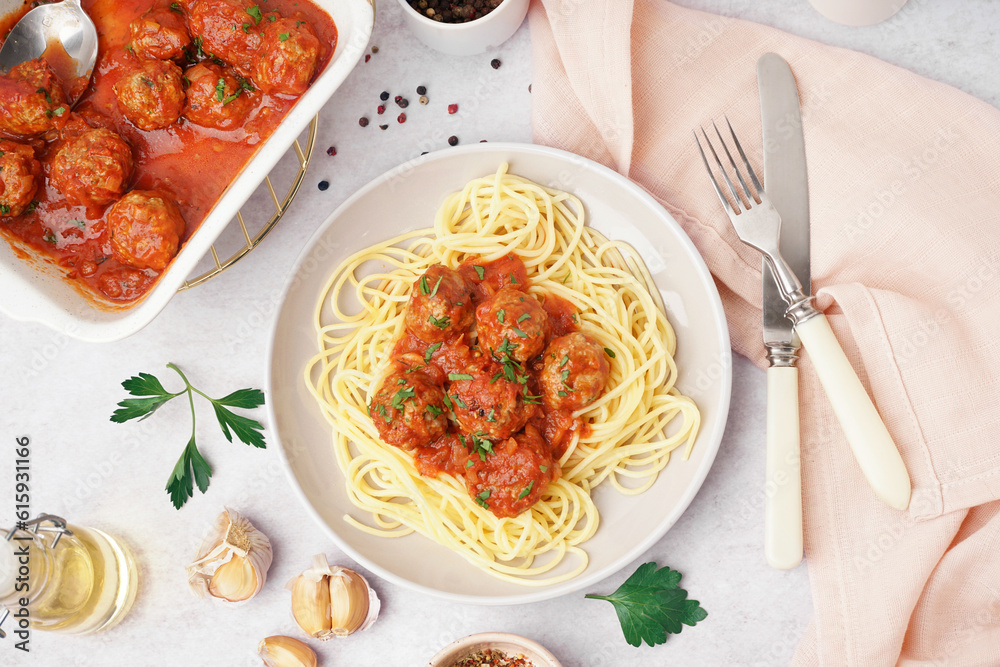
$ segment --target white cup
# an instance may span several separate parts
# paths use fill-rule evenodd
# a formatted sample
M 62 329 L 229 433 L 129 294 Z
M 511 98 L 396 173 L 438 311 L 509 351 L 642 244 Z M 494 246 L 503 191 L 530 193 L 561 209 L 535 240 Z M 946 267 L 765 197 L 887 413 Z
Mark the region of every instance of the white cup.
M 484 16 L 464 23 L 446 23 L 433 20 L 422 14 L 410 6 L 407 0 L 398 0 L 403 10 L 405 20 L 409 28 L 418 39 L 431 48 L 450 55 L 472 55 L 484 52 L 498 46 L 512 36 L 523 21 L 528 9 L 529 0 L 503 0 L 500 5 Z
M 873 25 L 886 20 L 895 14 L 906 4 L 907 0 L 809 0 L 810 4 L 821 14 L 829 20 L 845 25 L 857 27 Z

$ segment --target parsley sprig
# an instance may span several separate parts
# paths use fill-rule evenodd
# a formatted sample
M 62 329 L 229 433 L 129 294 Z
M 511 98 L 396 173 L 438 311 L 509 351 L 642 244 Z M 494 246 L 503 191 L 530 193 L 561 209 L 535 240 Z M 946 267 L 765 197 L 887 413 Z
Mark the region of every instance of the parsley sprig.
M 208 489 L 212 468 L 199 452 L 195 439 L 196 423 L 193 395 L 197 393 L 210 402 L 226 439 L 231 443 L 234 435 L 243 443 L 259 448 L 266 448 L 262 425 L 257 421 L 235 413 L 227 408 L 253 409 L 265 403 L 264 393 L 257 389 L 241 389 L 219 399 L 214 399 L 191 385 L 182 371 L 174 363 L 168 363 L 167 367 L 175 371 L 185 384 L 185 388 L 175 394 L 165 390 L 159 379 L 149 373 L 141 373 L 122 382 L 123 387 L 133 398 L 127 398 L 121 401 L 111 417 L 111 422 L 122 423 L 134 419 L 145 420 L 167 402 L 184 394 L 188 395 L 192 418 L 192 429 L 190 438 L 171 474 L 165 487 L 175 508 L 180 509 L 193 494 L 194 484 L 203 494 Z
M 697 600 L 688 600 L 686 591 L 678 586 L 682 575 L 666 566 L 659 568 L 655 562 L 649 562 L 642 565 L 610 596 L 587 594 L 586 598 L 606 600 L 615 607 L 627 644 L 637 647 L 644 641 L 650 646 L 666 643 L 667 635 L 680 633 L 684 624 L 692 627 L 708 616 Z

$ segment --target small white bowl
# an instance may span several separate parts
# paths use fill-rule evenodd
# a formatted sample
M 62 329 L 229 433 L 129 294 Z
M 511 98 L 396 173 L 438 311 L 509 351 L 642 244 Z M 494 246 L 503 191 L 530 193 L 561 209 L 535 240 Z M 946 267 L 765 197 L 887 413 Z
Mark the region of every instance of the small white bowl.
M 484 16 L 464 23 L 447 23 L 433 20 L 422 14 L 410 6 L 407 0 L 397 0 L 403 9 L 405 20 L 409 28 L 420 41 L 431 48 L 446 54 L 463 56 L 479 54 L 498 46 L 512 36 L 523 21 L 529 7 L 529 0 L 503 0 L 499 6 Z
M 534 667 L 561 667 L 561 663 L 556 659 L 554 655 L 538 643 L 524 637 L 509 633 L 487 632 L 468 636 L 451 643 L 434 656 L 428 663 L 428 667 L 452 667 L 461 660 L 485 649 L 499 650 L 512 657 L 520 655 L 527 659 Z

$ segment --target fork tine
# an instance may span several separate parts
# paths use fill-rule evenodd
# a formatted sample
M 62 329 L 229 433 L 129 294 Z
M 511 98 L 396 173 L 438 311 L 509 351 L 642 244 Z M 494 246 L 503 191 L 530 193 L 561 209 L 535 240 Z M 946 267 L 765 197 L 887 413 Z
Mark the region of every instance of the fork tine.
M 744 210 L 743 203 L 734 184 L 730 178 L 719 157 L 712 143 L 703 127 L 701 127 L 702 134 L 706 141 L 718 167 L 735 200 L 735 205 L 738 210 L 737 214 Z
M 724 116 L 739 153 L 745 165 L 751 179 L 758 193 L 763 192 L 763 188 L 751 166 L 747 157 L 740 143 L 737 138 L 730 122 L 728 116 Z
M 696 132 L 693 130 L 692 132 L 696 140 L 704 164 L 717 194 L 722 202 L 727 213 L 731 216 L 735 216 L 736 214 L 723 192 L 711 168 Z M 711 143 L 708 144 L 711 150 Z M 736 201 L 739 201 L 738 196 Z M 712 150 L 714 155 L 714 148 Z M 723 174 L 725 175 L 724 169 Z
M 757 201 L 757 197 L 751 191 L 743 177 L 739 168 L 735 162 L 729 150 L 727 145 L 714 121 L 712 121 L 715 130 L 725 153 L 736 174 L 736 176 L 747 198 L 748 206 L 752 206 Z

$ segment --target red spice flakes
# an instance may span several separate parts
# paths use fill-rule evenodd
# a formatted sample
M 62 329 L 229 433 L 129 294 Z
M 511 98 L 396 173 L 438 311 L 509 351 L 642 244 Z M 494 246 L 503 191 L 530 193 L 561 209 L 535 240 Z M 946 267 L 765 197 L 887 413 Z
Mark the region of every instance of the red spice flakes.
M 397 118 L 397 122 L 401 124 L 406 122 L 407 118 L 405 113 L 400 113 Z
M 449 104 L 448 107 L 448 111 L 449 115 L 457 113 L 458 109 L 458 105 L 456 104 Z
M 369 62 L 371 58 L 371 54 L 366 54 L 364 60 L 365 63 Z
M 385 112 L 387 106 L 383 105 L 379 105 L 377 108 L 377 112 L 380 116 L 381 115 Z
M 466 657 L 460 661 L 454 663 L 453 667 L 534 667 L 534 664 L 527 659 L 522 655 L 510 656 L 501 651 L 490 649 L 484 649 Z
M 337 154 L 336 147 L 334 146 L 330 146 L 327 150 L 326 152 L 328 156 L 334 156 Z

